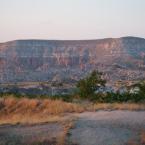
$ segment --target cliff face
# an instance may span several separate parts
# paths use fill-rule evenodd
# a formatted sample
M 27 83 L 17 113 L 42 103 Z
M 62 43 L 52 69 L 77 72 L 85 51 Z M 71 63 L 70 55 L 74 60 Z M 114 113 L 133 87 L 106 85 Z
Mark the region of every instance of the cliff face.
M 133 37 L 125 37 L 123 38 L 111 39 L 93 40 L 71 41 L 66 41 L 44 40 L 20 40 L 3 43 L 0 44 L 0 83 L 13 82 L 41 81 L 64 80 L 76 80 L 83 76 L 92 70 L 97 69 L 104 72 L 104 77 L 107 79 L 112 81 L 121 79 L 128 80 L 143 78 L 145 75 L 145 39 Z

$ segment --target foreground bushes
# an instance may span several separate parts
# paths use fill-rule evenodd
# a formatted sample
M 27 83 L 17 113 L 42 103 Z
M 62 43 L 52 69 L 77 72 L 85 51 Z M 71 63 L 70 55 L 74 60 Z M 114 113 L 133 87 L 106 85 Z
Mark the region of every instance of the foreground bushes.
M 115 103 L 131 102 L 137 102 L 135 103 L 145 101 L 145 94 L 141 93 L 135 94 L 131 94 L 127 92 L 125 93 L 120 94 L 122 93 L 104 93 L 106 94 L 99 93 L 91 97 L 91 100 L 94 101 L 104 103 L 113 103 L 117 102 Z
M 70 94 L 66 95 L 57 95 L 53 96 L 49 95 L 35 95 L 27 94 L 13 93 L 0 93 L 0 98 L 6 98 L 10 97 L 17 98 L 21 98 L 36 99 L 46 99 L 57 100 L 61 100 L 67 102 L 72 102 L 72 100 L 74 97 L 72 96 L 75 96 L 71 94 L 69 95 Z
M 57 95 L 53 96 L 43 95 L 30 95 L 14 94 L 15 93 L 11 94 L 0 94 L 0 98 L 6 98 L 10 96 L 14 97 L 15 98 L 20 98 L 37 99 L 44 99 L 59 100 L 67 102 L 73 102 L 75 100 L 88 100 L 92 102 L 105 103 L 117 103 L 132 102 L 136 103 L 141 102 L 145 102 L 145 93 L 141 92 L 140 92 L 136 94 L 132 94 L 128 92 L 124 93 L 118 93 L 120 92 L 115 93 L 111 93 L 107 92 L 109 93 L 100 93 L 94 94 L 86 98 L 83 97 L 78 95 Z M 1 108 L 1 103 L 0 106 Z

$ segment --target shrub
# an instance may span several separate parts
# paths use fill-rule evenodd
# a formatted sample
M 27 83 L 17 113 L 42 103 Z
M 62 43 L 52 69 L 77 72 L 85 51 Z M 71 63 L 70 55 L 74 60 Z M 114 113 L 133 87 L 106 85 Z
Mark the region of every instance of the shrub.
M 101 73 L 97 71 L 93 71 L 90 75 L 85 78 L 80 80 L 79 82 L 78 80 L 77 86 L 79 94 L 82 98 L 90 98 L 91 96 L 95 96 L 95 91 L 97 91 L 101 86 L 105 86 L 106 81 L 102 79 L 102 73 Z

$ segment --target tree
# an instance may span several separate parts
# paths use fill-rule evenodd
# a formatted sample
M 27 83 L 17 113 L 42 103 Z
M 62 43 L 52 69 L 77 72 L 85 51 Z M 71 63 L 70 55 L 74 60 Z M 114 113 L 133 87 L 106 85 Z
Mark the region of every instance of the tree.
M 95 71 L 91 71 L 93 72 L 85 78 L 80 80 L 79 82 L 78 80 L 77 86 L 79 93 L 80 96 L 84 98 L 88 98 L 94 95 L 95 94 L 95 90 L 96 92 L 100 87 L 105 86 L 106 81 L 103 79 L 102 78 L 102 73 L 94 70 Z
M 145 82 L 143 81 L 142 81 L 138 83 L 133 86 L 138 87 L 141 92 L 145 93 Z
M 145 81 L 140 81 L 140 82 L 133 85 L 132 86 L 134 90 L 133 99 L 136 103 L 137 102 L 145 100 Z M 136 91 L 135 91 L 137 88 L 139 89 Z M 135 89 L 135 88 L 136 88 L 136 89 Z

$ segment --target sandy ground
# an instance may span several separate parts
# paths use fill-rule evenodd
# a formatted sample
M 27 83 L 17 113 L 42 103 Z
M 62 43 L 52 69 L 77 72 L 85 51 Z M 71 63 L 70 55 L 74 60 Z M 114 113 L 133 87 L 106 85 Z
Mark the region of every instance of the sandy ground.
M 74 128 L 70 130 L 70 132 L 69 141 L 75 144 L 80 145 L 125 145 L 130 141 L 137 142 L 139 138 L 141 131 L 145 130 L 145 112 L 140 112 L 120 111 L 109 111 L 111 112 L 105 111 L 100 111 L 96 112 L 88 112 L 80 114 L 76 114 L 77 118 L 78 116 L 79 118 L 76 122 Z

